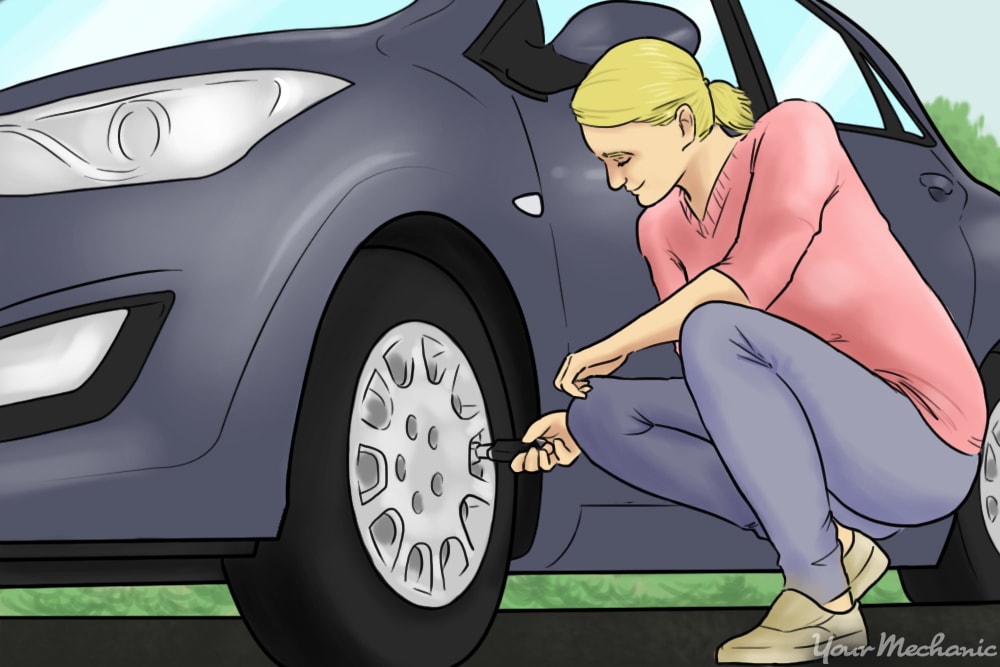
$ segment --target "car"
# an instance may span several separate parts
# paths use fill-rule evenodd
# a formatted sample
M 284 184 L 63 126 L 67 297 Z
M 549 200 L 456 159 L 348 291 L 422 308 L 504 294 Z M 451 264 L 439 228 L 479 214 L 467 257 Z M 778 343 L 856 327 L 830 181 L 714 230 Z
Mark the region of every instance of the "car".
M 19 27 L 67 45 L 68 58 L 8 58 L 0 101 L 0 240 L 5 250 L 0 307 L 0 586 L 227 582 L 254 639 L 279 664 L 456 664 L 476 650 L 496 614 L 507 573 L 777 570 L 770 544 L 715 517 L 648 494 L 596 468 L 585 458 L 548 474 L 521 475 L 472 453 L 478 445 L 519 437 L 539 414 L 567 406 L 551 381 L 564 356 L 610 333 L 658 301 L 635 240 L 636 200 L 607 187 L 603 169 L 584 143 L 568 102 L 591 64 L 614 44 L 638 37 L 666 38 L 696 55 L 709 78 L 728 80 L 748 93 L 757 117 L 787 98 L 814 99 L 832 115 L 847 151 L 894 233 L 953 318 L 982 373 L 990 414 L 978 479 L 955 516 L 901 530 L 882 541 L 912 601 L 1000 601 L 999 443 L 1000 315 L 991 302 L 1000 291 L 1000 195 L 966 173 L 948 149 L 895 62 L 859 26 L 819 0 L 670 0 L 640 3 L 545 0 L 403 0 L 351 27 L 335 16 L 350 4 L 283 1 L 265 7 L 285 23 L 251 22 L 246 12 L 219 13 L 201 40 L 182 44 L 184 30 L 111 31 L 111 11 L 93 14 L 70 39 L 54 13 L 20 15 Z M 663 346 L 633 355 L 618 375 L 671 375 L 680 369 L 674 349 Z

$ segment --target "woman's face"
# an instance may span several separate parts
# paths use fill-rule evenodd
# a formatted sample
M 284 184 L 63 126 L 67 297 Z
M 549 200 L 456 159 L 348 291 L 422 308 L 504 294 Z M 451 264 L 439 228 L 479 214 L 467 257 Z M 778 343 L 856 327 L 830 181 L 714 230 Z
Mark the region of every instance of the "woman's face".
M 685 118 L 685 114 L 679 114 L 678 118 L 664 126 L 640 122 L 634 122 L 619 126 L 604 128 L 581 125 L 584 139 L 589 149 L 606 165 L 609 187 L 614 190 L 624 187 L 636 196 L 639 204 L 645 207 L 651 206 L 658 202 L 673 189 L 687 169 L 691 152 L 684 149 L 692 144 L 693 132 L 692 124 Z

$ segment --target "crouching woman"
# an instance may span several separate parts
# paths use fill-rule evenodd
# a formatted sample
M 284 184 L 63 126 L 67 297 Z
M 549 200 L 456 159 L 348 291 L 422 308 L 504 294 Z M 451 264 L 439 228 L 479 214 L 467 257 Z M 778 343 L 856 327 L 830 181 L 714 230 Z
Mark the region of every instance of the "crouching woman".
M 545 415 L 525 432 L 524 442 L 545 441 L 512 461 L 513 471 L 538 471 L 572 463 L 582 450 L 597 467 L 644 491 L 715 515 L 769 540 L 778 554 L 785 585 L 761 625 L 718 646 L 717 662 L 784 663 L 814 660 L 816 644 L 850 648 L 867 645 L 867 632 L 857 601 L 885 572 L 889 559 L 874 541 L 907 526 L 936 520 L 955 510 L 973 483 L 986 422 L 985 395 L 974 361 L 949 315 L 892 234 L 841 145 L 831 118 L 818 104 L 797 100 L 783 102 L 754 122 L 746 95 L 725 82 L 708 82 L 694 57 L 668 42 L 642 38 L 614 47 L 594 66 L 576 91 L 571 105 L 588 148 L 605 164 L 611 189 L 626 188 L 645 209 L 637 222 L 640 247 L 662 302 L 606 338 L 565 358 L 554 384 L 573 398 L 567 411 Z M 666 343 L 680 343 L 683 377 L 655 379 L 607 378 L 635 351 Z

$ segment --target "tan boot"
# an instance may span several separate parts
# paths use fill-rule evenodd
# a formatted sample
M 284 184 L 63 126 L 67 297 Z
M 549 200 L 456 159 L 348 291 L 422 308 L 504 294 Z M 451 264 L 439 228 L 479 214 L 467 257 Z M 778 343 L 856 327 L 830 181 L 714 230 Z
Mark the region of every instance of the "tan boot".
M 843 566 L 849 583 L 852 596 L 854 600 L 859 600 L 885 573 L 889 564 L 888 556 L 875 542 L 861 532 L 855 530 L 852 545 L 843 558 Z
M 744 634 L 730 639 L 717 648 L 717 663 L 787 664 L 811 661 L 823 658 L 824 652 L 836 647 L 847 651 L 868 645 L 866 628 L 857 601 L 850 611 L 839 613 L 827 611 L 807 596 L 794 590 L 786 589 L 780 594 L 759 626 Z

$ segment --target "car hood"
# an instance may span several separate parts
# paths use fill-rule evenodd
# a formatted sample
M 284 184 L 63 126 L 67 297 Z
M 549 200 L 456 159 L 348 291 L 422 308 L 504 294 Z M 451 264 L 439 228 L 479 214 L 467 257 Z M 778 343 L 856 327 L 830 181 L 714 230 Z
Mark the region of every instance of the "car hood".
M 382 20 L 360 26 L 253 34 L 181 45 L 127 56 L 66 71 L 17 85 L 0 92 L 0 114 L 11 113 L 61 99 L 96 91 L 151 81 L 214 72 L 253 69 L 297 69 L 329 74 L 352 80 L 375 69 L 388 58 L 408 60 L 419 57 L 422 51 L 460 54 L 473 40 L 499 6 L 501 0 L 417 0 L 413 4 Z

